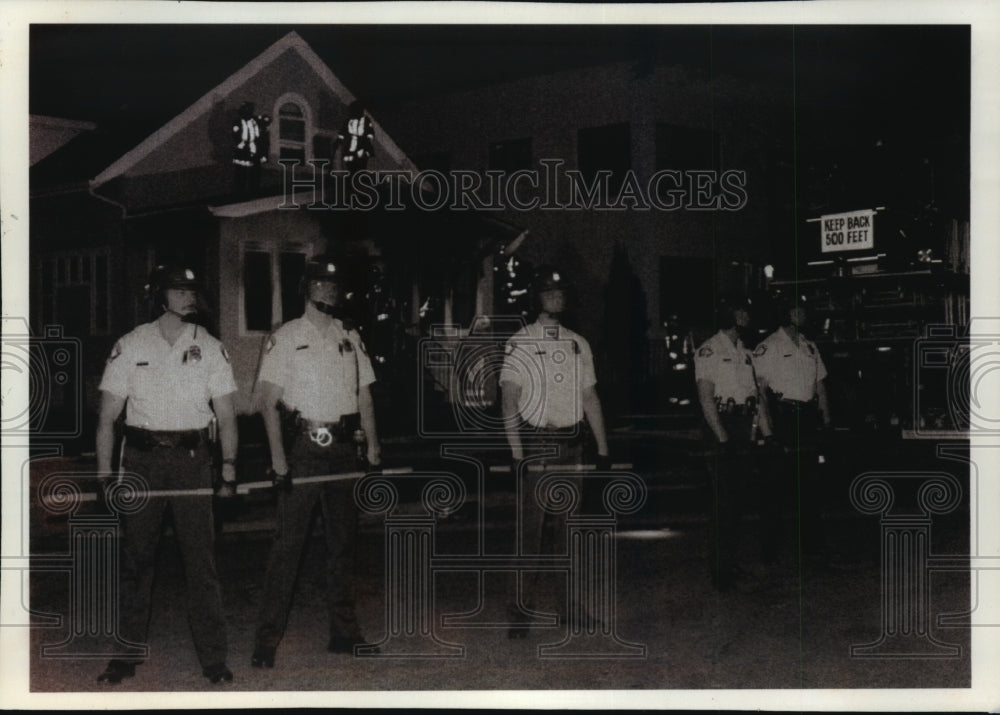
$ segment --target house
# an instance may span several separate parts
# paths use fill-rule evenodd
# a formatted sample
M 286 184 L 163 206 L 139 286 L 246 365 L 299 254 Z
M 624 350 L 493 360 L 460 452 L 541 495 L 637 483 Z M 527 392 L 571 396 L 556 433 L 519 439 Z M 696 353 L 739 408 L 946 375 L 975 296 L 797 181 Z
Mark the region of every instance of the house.
M 687 326 L 710 326 L 718 291 L 751 291 L 763 284 L 762 268 L 773 259 L 778 235 L 792 236 L 794 191 L 786 141 L 791 135 L 791 98 L 786 87 L 764 86 L 724 75 L 706 76 L 691 67 L 617 62 L 525 77 L 406 102 L 380 111 L 382 124 L 406 146 L 419 148 L 416 163 L 446 171 L 500 176 L 504 199 L 495 216 L 531 229 L 520 255 L 526 262 L 557 264 L 569 273 L 576 286 L 575 326 L 594 344 L 607 403 L 626 411 L 643 401 L 650 410 L 669 397 L 652 388 L 650 381 L 673 373 L 668 340 L 678 319 Z M 635 400 L 620 399 L 631 391 Z
M 391 306 L 403 322 L 416 324 L 431 280 L 454 282 L 464 272 L 473 278 L 466 302 L 489 300 L 486 291 L 477 287 L 483 248 L 514 229 L 506 224 L 425 212 L 391 211 L 346 212 L 328 209 L 321 161 L 339 169 L 342 155 L 336 143 L 355 98 L 300 36 L 292 31 L 171 119 L 152 131 L 137 124 L 114 127 L 32 118 L 32 154 L 41 157 L 31 168 L 31 289 L 33 329 L 56 324 L 83 341 L 86 405 L 94 408 L 104 359 L 117 337 L 150 317 L 142 288 L 153 266 L 176 259 L 192 267 L 203 279 L 215 331 L 228 347 L 239 389 L 238 412 L 252 412 L 251 395 L 262 342 L 275 326 L 302 313 L 298 284 L 307 256 L 330 251 L 340 252 L 356 271 L 358 290 L 368 290 L 376 280 L 393 286 Z M 374 119 L 374 153 L 366 168 L 412 175 L 417 167 Z M 445 318 L 450 317 L 454 296 L 448 285 L 435 287 L 444 297 Z M 426 271 L 423 264 L 449 267 L 447 271 Z

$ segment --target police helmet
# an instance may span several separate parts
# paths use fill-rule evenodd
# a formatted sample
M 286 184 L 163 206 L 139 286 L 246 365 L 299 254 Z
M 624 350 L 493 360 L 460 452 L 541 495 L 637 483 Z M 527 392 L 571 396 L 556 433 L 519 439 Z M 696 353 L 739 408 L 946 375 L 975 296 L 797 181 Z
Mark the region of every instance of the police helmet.
M 188 267 L 177 265 L 158 265 L 152 270 L 145 288 L 148 296 L 162 300 L 163 291 L 170 289 L 184 289 L 199 290 L 199 285 L 194 271 Z
M 791 312 L 795 309 L 800 308 L 804 310 L 808 310 L 808 305 L 804 296 L 800 295 L 794 292 L 780 292 L 775 294 L 772 299 L 772 306 L 776 320 L 779 325 L 788 325 L 791 321 Z
M 542 265 L 535 269 L 532 277 L 531 284 L 532 293 L 536 295 L 546 291 L 555 290 L 565 290 L 572 286 L 567 275 L 551 265 Z
M 300 292 L 303 296 L 307 296 L 309 283 L 315 281 L 322 281 L 340 284 L 345 280 L 340 262 L 326 256 L 318 256 L 310 259 L 306 262 L 303 276 L 300 282 Z
M 716 325 L 721 329 L 728 329 L 734 327 L 736 324 L 735 314 L 739 311 L 744 311 L 749 314 L 751 310 L 751 305 L 748 299 L 742 296 L 735 294 L 728 294 L 720 297 L 717 302 L 715 308 Z

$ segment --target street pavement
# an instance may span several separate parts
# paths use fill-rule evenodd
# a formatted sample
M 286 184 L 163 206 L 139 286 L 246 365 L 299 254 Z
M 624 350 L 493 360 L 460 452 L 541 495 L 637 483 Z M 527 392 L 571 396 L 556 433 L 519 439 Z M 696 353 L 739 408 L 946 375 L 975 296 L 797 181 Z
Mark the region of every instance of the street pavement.
M 35 627 L 31 634 L 31 689 L 36 692 L 337 691 L 935 688 L 970 686 L 969 629 L 939 627 L 936 615 L 968 610 L 970 581 L 965 571 L 935 573 L 928 585 L 931 609 L 919 617 L 929 640 L 959 647 L 947 658 L 863 658 L 852 655 L 852 647 L 879 641 L 883 631 L 882 531 L 878 515 L 860 513 L 847 498 L 851 480 L 863 471 L 934 467 L 968 480 L 955 463 L 935 459 L 932 445 L 844 434 L 830 453 L 825 521 L 832 559 L 824 564 L 808 562 L 795 550 L 794 503 L 785 495 L 788 548 L 776 563 L 760 563 L 754 498 L 747 499 L 740 559 L 743 574 L 733 592 L 714 591 L 708 578 L 708 495 L 696 441 L 686 432 L 636 434 L 634 428 L 613 434 L 613 461 L 630 463 L 648 489 L 642 507 L 613 521 L 612 555 L 615 606 L 571 657 L 547 649 L 566 640 L 571 627 L 554 616 L 566 612 L 566 575 L 555 570 L 544 575 L 541 609 L 553 617 L 520 640 L 507 638 L 506 607 L 513 594 L 513 574 L 500 571 L 478 576 L 471 557 L 464 568 L 442 568 L 428 586 L 430 618 L 423 642 L 438 641 L 453 657 L 433 658 L 399 655 L 389 615 L 397 605 L 390 585 L 399 572 L 388 567 L 385 515 L 361 515 L 357 582 L 359 618 L 368 641 L 382 644 L 382 653 L 368 658 L 326 652 L 324 549 L 318 519 L 304 557 L 290 620 L 273 669 L 254 669 L 250 665 L 272 515 L 272 495 L 265 491 L 219 503 L 218 563 L 229 630 L 232 683 L 212 686 L 200 673 L 186 621 L 183 567 L 169 528 L 160 549 L 149 638 L 150 655 L 133 677 L 113 687 L 95 680 L 107 658 L 84 657 L 108 643 L 95 635 L 77 638 L 81 658 L 43 657 L 41 647 L 72 639 L 73 618 L 56 627 Z M 511 552 L 516 518 L 512 478 L 484 471 L 485 495 L 476 495 L 476 469 L 440 457 L 440 445 L 409 440 L 383 446 L 389 466 L 413 466 L 417 472 L 455 472 L 465 482 L 469 498 L 464 506 L 434 520 L 431 556 Z M 31 575 L 31 607 L 37 613 L 67 614 L 72 587 L 68 572 L 39 570 Z M 931 525 L 933 553 L 968 554 L 968 506 L 965 500 L 953 512 L 935 517 Z M 49 516 L 33 526 L 33 553 L 39 560 L 68 550 L 66 517 Z M 419 489 L 403 487 L 398 513 L 420 514 Z M 245 482 L 256 469 L 251 452 L 241 463 Z M 481 459 L 503 465 L 503 451 L 481 453 Z M 445 616 L 474 612 L 475 627 Z

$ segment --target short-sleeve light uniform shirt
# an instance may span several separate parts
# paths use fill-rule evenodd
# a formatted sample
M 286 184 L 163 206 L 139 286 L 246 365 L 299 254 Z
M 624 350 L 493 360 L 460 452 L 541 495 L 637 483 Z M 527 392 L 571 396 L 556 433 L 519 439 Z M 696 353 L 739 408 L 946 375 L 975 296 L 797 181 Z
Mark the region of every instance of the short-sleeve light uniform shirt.
M 583 419 L 582 395 L 584 390 L 597 384 L 591 349 L 585 338 L 561 325 L 543 325 L 536 322 L 522 328 L 507 341 L 500 379 L 502 389 L 505 382 L 520 386 L 518 409 L 522 418 L 533 427 L 562 429 L 574 426 Z
M 285 323 L 269 337 L 264 349 L 258 380 L 269 382 L 283 389 L 282 401 L 291 409 L 299 410 L 303 418 L 323 422 L 336 422 L 341 416 L 359 412 L 358 390 L 376 381 L 372 365 L 358 333 L 344 328 L 340 320 L 334 319 L 323 332 L 304 316 Z
M 827 376 L 827 370 L 816 344 L 800 335 L 798 345 L 783 328 L 779 328 L 756 347 L 753 353 L 753 361 L 760 379 L 766 380 L 771 390 L 785 399 L 808 402 L 816 396 L 816 383 Z
M 173 345 L 168 344 L 155 321 L 137 327 L 118 341 L 108 359 L 99 389 L 126 400 L 126 425 L 156 431 L 172 431 L 204 429 L 213 417 L 210 400 L 236 392 L 236 387 L 228 354 L 223 345 L 202 326 L 188 323 Z
M 736 405 L 744 405 L 749 397 L 756 397 L 756 387 L 750 353 L 738 337 L 735 343 L 721 330 L 701 344 L 696 352 L 694 360 L 696 381 L 711 381 L 714 386 L 714 396 L 716 400 L 725 403 L 732 399 Z

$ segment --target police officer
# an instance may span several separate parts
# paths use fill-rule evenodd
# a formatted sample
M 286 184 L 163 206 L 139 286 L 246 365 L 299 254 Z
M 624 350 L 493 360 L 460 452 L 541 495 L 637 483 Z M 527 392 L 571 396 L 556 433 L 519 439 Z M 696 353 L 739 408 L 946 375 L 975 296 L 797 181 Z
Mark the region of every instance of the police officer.
M 267 563 L 264 591 L 252 665 L 273 667 L 276 648 L 284 632 L 302 552 L 317 503 L 321 507 L 327 548 L 327 592 L 329 615 L 328 652 L 351 653 L 356 645 L 364 645 L 354 609 L 354 581 L 357 515 L 351 481 L 297 483 L 295 478 L 355 471 L 363 466 L 356 441 L 362 429 L 367 440 L 366 461 L 373 466 L 381 463 L 370 386 L 376 378 L 358 332 L 345 326 L 340 317 L 342 276 L 338 262 L 321 257 L 308 261 L 301 288 L 306 299 L 304 315 L 281 326 L 266 342 L 258 378 L 260 404 L 269 443 L 273 476 L 278 489 L 277 524 Z
M 146 643 L 156 551 L 165 512 L 170 509 L 185 568 L 190 624 L 202 672 L 213 683 L 232 680 L 232 674 L 226 666 L 227 640 L 220 586 L 215 567 L 212 500 L 213 468 L 208 436 L 213 414 L 217 418 L 223 459 L 222 479 L 231 489 L 234 484 L 238 439 L 233 400 L 236 387 L 228 355 L 222 344 L 194 321 L 197 311 L 197 282 L 190 268 L 160 265 L 152 272 L 146 289 L 163 313 L 154 321 L 140 326 L 117 341 L 107 362 L 100 388 L 102 396 L 96 438 L 97 467 L 100 473 L 111 473 L 115 422 L 122 410 L 126 411 L 121 469 L 141 476 L 149 490 L 171 494 L 151 496 L 139 511 L 124 515 L 121 590 L 121 636 L 131 643 Z M 138 660 L 113 659 L 98 679 L 112 684 L 134 675 Z
M 534 465 L 580 464 L 583 451 L 583 419 L 587 421 L 596 441 L 598 470 L 609 470 L 610 464 L 601 403 L 595 388 L 596 379 L 591 349 L 586 339 L 561 324 L 560 318 L 566 309 L 569 284 L 564 274 L 553 266 L 542 265 L 534 273 L 530 284 L 538 319 L 517 332 L 507 341 L 500 380 L 505 431 L 516 469 L 521 478 L 522 554 L 554 552 L 565 523 L 535 499 L 535 488 L 544 472 L 518 469 L 518 462 L 526 456 L 521 432 L 532 435 L 532 444 L 555 452 L 555 456 L 530 462 Z M 526 614 L 532 612 L 538 595 L 538 571 L 530 571 L 516 602 L 510 607 L 509 614 L 515 622 L 507 635 L 513 638 L 526 636 Z M 582 479 L 577 478 L 574 483 L 578 495 L 581 491 Z M 577 613 L 576 603 L 569 603 L 571 613 Z
M 720 299 L 717 311 L 718 331 L 699 346 L 695 354 L 695 375 L 699 402 L 704 419 L 708 467 L 712 484 L 713 502 L 710 543 L 711 561 L 710 569 L 712 585 L 720 591 L 732 590 L 735 581 L 741 507 L 749 477 L 749 459 L 755 442 L 756 419 L 759 397 L 751 355 L 741 340 L 741 332 L 746 330 L 750 322 L 749 308 L 745 301 L 731 297 Z
M 807 558 L 821 562 L 826 559 L 821 513 L 821 487 L 818 472 L 820 430 L 830 427 L 830 413 L 825 384 L 827 371 L 817 346 L 802 333 L 808 324 L 806 306 L 798 301 L 783 299 L 778 304 L 780 327 L 759 344 L 752 353 L 761 394 L 766 396 L 762 411 L 762 422 L 773 435 L 779 447 L 770 467 L 771 478 L 778 481 L 775 499 L 788 487 L 789 477 L 794 481 L 802 549 Z

